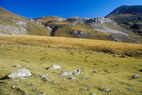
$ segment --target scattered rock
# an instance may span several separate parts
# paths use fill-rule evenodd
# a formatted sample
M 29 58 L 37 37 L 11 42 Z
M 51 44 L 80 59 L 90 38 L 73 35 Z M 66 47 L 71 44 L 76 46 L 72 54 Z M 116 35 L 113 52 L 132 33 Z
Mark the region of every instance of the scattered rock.
M 32 83 L 28 83 L 27 86 L 32 86 L 34 84 Z
M 31 76 L 32 75 L 30 71 L 27 69 L 21 69 L 19 70 L 18 70 L 15 72 L 8 75 L 7 77 L 12 79 L 17 78 L 23 79 L 24 77 Z
M 13 82 L 19 82 L 21 80 L 10 80 Z
M 132 91 L 134 89 L 132 88 L 128 88 L 129 91 Z
M 71 77 L 67 79 L 75 80 L 77 78 L 73 77 Z
M 104 89 L 104 92 L 111 92 L 110 89 Z
M 43 92 L 39 95 L 47 95 L 45 94 L 47 93 Z
M 15 65 L 11 67 L 16 67 L 17 68 L 21 67 L 21 65 Z
M 61 76 L 71 76 L 72 74 L 72 72 L 70 71 L 65 71 L 67 72 L 62 71 L 60 75 Z
M 126 58 L 128 56 L 125 55 L 121 55 L 121 58 Z
M 131 79 L 137 79 L 141 77 L 138 75 L 133 75 L 132 74 Z
M 100 91 L 107 92 L 111 92 L 111 90 L 107 88 L 108 89 L 101 88 L 103 89 L 99 88 Z
M 45 76 L 41 76 L 41 80 L 45 82 L 49 81 L 48 80 L 47 76 L 49 75 L 43 75 Z
M 80 90 L 88 91 L 87 90 L 89 89 L 87 88 L 80 88 Z
M 51 66 L 47 69 L 49 70 L 52 70 L 61 69 L 61 66 L 55 64 Z
M 82 70 L 77 70 L 72 73 L 74 75 L 80 75 L 81 71 Z
M 15 86 L 10 87 L 13 89 L 17 87 Z
M 92 71 L 91 74 L 91 75 L 95 75 L 96 73 L 96 71 Z
M 39 91 L 39 88 L 36 88 L 35 90 L 36 92 Z
M 97 95 L 95 93 L 91 93 L 90 95 Z

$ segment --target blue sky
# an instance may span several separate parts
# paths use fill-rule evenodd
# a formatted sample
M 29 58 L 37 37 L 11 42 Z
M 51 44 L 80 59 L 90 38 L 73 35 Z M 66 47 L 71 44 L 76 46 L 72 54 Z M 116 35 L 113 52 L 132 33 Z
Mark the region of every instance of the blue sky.
M 89 17 L 87 18 L 94 17 L 103 17 L 110 13 L 113 10 L 118 7 L 122 5 L 142 5 L 142 0 L 0 0 L 0 6 L 17 14 L 30 18 L 34 18 L 43 16 L 47 16 L 52 15 L 61 17 L 65 18 L 74 17 Z

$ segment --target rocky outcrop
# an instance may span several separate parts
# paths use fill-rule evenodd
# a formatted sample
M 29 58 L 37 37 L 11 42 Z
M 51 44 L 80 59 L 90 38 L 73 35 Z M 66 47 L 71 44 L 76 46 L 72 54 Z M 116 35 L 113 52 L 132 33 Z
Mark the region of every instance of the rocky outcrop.
M 92 18 L 87 20 L 87 21 L 85 22 L 90 23 L 102 24 L 105 23 L 114 22 L 114 20 L 109 18 L 106 18 L 100 17 L 98 18 Z
M 75 17 L 77 18 L 74 17 L 72 18 L 67 19 L 67 21 L 72 22 L 74 22 L 71 24 L 75 25 L 76 24 L 89 23 L 101 24 L 105 23 L 114 22 L 114 20 L 113 19 L 100 17 L 96 18 L 79 18 Z
M 83 31 L 73 31 L 69 33 L 72 35 L 74 35 L 75 38 L 86 38 L 91 36 L 91 34 L 87 32 Z

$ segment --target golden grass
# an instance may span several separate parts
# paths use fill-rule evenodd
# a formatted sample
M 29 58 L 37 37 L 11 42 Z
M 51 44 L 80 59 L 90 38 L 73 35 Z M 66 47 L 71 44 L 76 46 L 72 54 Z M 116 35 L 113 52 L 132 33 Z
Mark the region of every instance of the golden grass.
M 27 68 L 31 71 L 33 75 L 32 76 L 25 79 L 21 79 L 20 78 L 20 82 L 16 82 L 10 81 L 13 79 L 4 80 L 0 80 L 0 88 L 4 95 L 39 95 L 42 93 L 40 92 L 45 92 L 49 95 L 89 95 L 93 92 L 99 95 L 141 95 L 141 83 L 138 81 L 142 79 L 142 78 L 133 80 L 130 80 L 131 76 L 131 75 L 136 74 L 141 75 L 140 69 L 141 69 L 140 65 L 142 65 L 142 59 L 138 59 L 133 57 L 121 58 L 117 57 L 113 57 L 113 55 L 109 54 L 100 53 L 86 50 L 79 50 L 59 48 L 44 47 L 24 45 L 19 45 L 15 46 L 11 45 L 4 45 L 0 47 L 0 78 L 19 69 L 26 68 Z M 83 73 L 81 75 L 77 76 L 73 76 L 77 79 L 75 80 L 71 80 L 67 79 L 72 76 L 70 76 L 66 77 L 61 77 L 57 76 L 59 75 L 61 71 L 73 71 L 79 69 L 81 69 Z M 63 68 L 59 70 L 51 71 L 45 69 L 53 64 L 57 64 L 63 66 Z M 45 75 L 48 74 L 48 78 L 49 82 L 45 82 L 41 81 L 40 76 Z M 98 89 L 100 88 L 108 88 L 112 91 L 110 92 L 103 92 Z M 11 66 L 16 65 L 19 64 L 23 67 L 17 68 L 15 68 Z M 87 91 L 79 90 L 82 88 L 88 88 L 88 90 Z M 96 75 L 92 75 L 91 71 L 96 71 Z M 132 88 L 135 90 L 131 91 L 128 91 L 128 88 Z M 33 85 L 31 86 L 27 86 L 28 83 L 33 83 Z M 21 37 L 21 40 L 25 39 L 26 37 L 27 40 L 27 36 L 25 36 L 25 38 Z M 15 86 L 17 88 L 12 89 L 11 86 Z M 39 88 L 39 90 L 35 91 L 36 88 Z M 40 40 L 35 37 L 35 39 Z M 18 38 L 17 41 L 19 40 Z M 23 47 L 28 47 L 26 48 Z
M 59 37 L 47 37 L 41 36 L 43 37 L 39 36 L 0 36 L 0 41 L 1 45 L 3 43 L 7 44 L 10 43 L 22 45 L 30 45 L 34 46 L 51 47 L 55 47 L 70 48 L 83 49 L 96 51 L 109 53 L 116 54 L 123 54 L 131 56 L 138 56 L 142 55 L 142 45 L 140 44 L 134 44 L 126 43 L 116 42 L 108 41 L 98 40 L 82 39 L 67 38 Z

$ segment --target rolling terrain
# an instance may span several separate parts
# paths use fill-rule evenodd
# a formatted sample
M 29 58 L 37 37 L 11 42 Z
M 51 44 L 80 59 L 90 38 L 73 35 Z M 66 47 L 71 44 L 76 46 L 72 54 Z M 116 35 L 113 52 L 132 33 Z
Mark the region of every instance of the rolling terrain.
M 106 17 L 90 18 L 86 18 L 72 17 L 67 19 L 54 16 L 48 16 L 30 19 L 17 15 L 2 8 L 0 8 L 0 95 L 142 95 L 142 47 L 141 43 L 142 41 L 140 32 L 133 32 L 137 29 L 129 29 L 129 25 L 124 26 L 123 20 L 119 20 L 121 17 L 127 19 L 128 15 L 132 17 L 138 16 L 141 11 L 139 9 L 138 13 L 127 13 L 127 8 L 124 10 L 126 6 L 124 6 L 117 9 Z M 135 20 L 131 19 L 130 23 L 133 24 Z M 135 23 L 137 24 L 142 22 L 137 20 Z M 116 11 L 121 9 L 122 7 L 122 11 Z M 26 76 L 26 70 L 28 73 Z M 18 72 L 21 70 L 23 72 Z
M 142 78 L 135 79 L 131 79 L 131 75 L 141 75 L 141 71 L 142 61 L 141 57 L 142 53 L 142 45 L 125 43 L 114 42 L 108 41 L 80 39 L 66 38 L 51 37 L 29 36 L 0 36 L 0 76 L 1 78 L 17 70 L 26 68 L 32 72 L 32 76 L 21 79 L 0 79 L 0 91 L 1 95 L 40 95 L 44 94 L 53 95 L 91 95 L 92 92 L 98 95 L 141 95 L 141 86 L 142 86 L 141 82 Z M 61 71 L 72 71 L 81 69 L 81 74 L 74 76 L 60 76 Z M 47 68 L 54 64 L 62 66 L 62 68 L 57 70 L 47 70 Z M 40 77 L 45 75 L 49 75 L 47 77 L 47 81 L 43 81 Z M 16 65 L 21 65 L 21 67 L 12 67 Z M 126 56 L 121 56 L 125 54 L 130 54 Z M 70 77 L 76 78 L 71 80 Z

